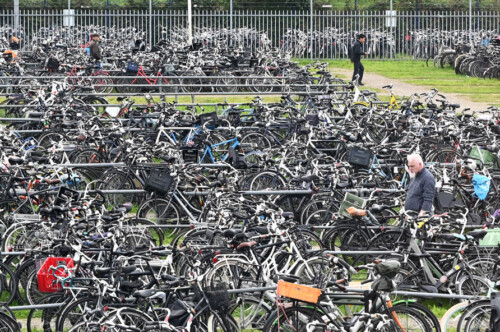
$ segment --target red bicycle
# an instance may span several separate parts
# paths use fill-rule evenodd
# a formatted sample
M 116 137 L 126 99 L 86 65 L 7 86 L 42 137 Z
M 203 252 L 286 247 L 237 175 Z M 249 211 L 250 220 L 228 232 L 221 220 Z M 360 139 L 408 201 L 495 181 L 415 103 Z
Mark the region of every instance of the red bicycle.
M 170 76 L 176 76 L 173 71 L 167 71 L 167 67 L 162 70 L 162 68 L 158 69 L 155 75 L 147 74 L 142 66 L 139 66 L 137 72 L 133 72 L 127 71 L 125 75 L 127 76 L 117 80 L 117 91 L 121 93 L 134 93 L 150 91 L 165 92 L 175 92 L 177 88 L 176 85 L 178 84 L 179 80 Z M 166 72 L 166 75 L 162 74 Z
M 88 86 L 92 86 L 96 93 L 108 93 L 112 92 L 113 88 L 113 81 L 108 72 L 97 68 L 95 65 L 89 66 L 65 65 L 64 64 L 60 67 L 71 68 L 71 70 L 67 73 L 69 77 L 65 80 L 71 85 Z M 99 70 L 94 71 L 95 69 Z

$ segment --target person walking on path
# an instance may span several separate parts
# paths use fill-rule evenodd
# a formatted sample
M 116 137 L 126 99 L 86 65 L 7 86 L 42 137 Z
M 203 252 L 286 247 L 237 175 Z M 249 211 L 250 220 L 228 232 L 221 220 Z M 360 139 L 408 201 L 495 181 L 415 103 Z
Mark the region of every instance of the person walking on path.
M 363 52 L 363 44 L 364 44 L 366 40 L 366 36 L 363 34 L 359 34 L 356 41 L 353 46 L 352 55 L 352 59 L 351 59 L 354 64 L 354 71 L 352 79 L 353 82 L 356 78 L 356 75 L 359 75 L 358 82 L 359 85 L 364 85 L 362 82 L 364 70 L 364 66 L 361 62 L 361 56 L 364 55 L 368 55 L 368 52 Z
M 99 44 L 100 38 L 99 34 L 93 34 L 91 37 L 91 41 L 89 45 L 91 59 L 99 64 L 102 58 Z

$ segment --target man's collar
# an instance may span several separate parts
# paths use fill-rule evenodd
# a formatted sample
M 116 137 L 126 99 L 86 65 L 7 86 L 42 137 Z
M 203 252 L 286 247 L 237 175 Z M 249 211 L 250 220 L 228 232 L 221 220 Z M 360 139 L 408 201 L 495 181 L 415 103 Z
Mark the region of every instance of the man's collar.
M 415 177 L 418 177 L 424 172 L 425 168 L 426 167 L 422 168 L 419 172 L 417 172 Z

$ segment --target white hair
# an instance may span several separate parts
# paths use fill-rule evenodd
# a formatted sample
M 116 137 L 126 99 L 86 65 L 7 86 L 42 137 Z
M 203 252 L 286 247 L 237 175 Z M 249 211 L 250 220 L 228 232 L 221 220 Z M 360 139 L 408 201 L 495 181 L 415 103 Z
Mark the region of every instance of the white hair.
M 408 162 L 415 161 L 418 163 L 422 164 L 423 166 L 423 160 L 421 156 L 417 154 L 411 154 L 410 156 L 409 154 L 407 158 Z

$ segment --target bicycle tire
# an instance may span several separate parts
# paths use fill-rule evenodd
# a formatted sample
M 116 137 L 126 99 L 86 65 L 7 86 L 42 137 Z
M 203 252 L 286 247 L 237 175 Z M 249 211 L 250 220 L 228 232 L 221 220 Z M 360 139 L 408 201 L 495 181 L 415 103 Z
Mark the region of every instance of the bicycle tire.
M 147 200 L 140 205 L 137 211 L 136 215 L 140 218 L 146 219 L 156 224 L 161 225 L 172 225 L 172 226 L 181 224 L 181 214 L 178 207 L 168 198 L 153 198 L 148 200 Z M 172 231 L 166 228 L 161 230 L 164 238 L 171 238 L 178 230 L 174 227 Z
M 253 329 L 262 330 L 265 322 L 272 311 L 273 307 L 267 303 L 264 298 L 257 298 L 249 296 L 240 296 L 233 305 L 229 308 L 228 313 L 232 315 L 241 330 Z
M 237 323 L 232 316 L 228 315 L 228 314 L 212 312 L 208 318 L 207 322 L 208 332 L 239 332 L 240 330 Z
M 427 320 L 421 312 L 417 310 L 410 307 L 395 306 L 389 309 L 390 315 L 393 319 L 393 327 L 398 330 L 399 325 L 392 313 L 396 314 L 399 322 L 403 327 L 404 331 L 411 331 L 432 332 L 432 328 L 429 324 Z M 409 323 L 411 319 L 414 322 Z
M 278 313 L 275 309 L 269 317 L 264 325 L 262 332 L 277 332 L 281 330 L 288 331 L 306 331 L 307 323 L 317 320 L 323 323 L 326 323 L 323 318 L 324 314 L 318 310 L 316 310 L 306 307 L 293 306 L 295 307 L 281 308 L 280 313 Z
M 56 323 L 56 332 L 65 332 L 66 329 L 70 328 L 80 322 L 82 318 L 82 313 L 86 311 L 85 308 L 90 307 L 91 310 L 96 308 L 97 302 L 97 298 L 93 297 L 85 297 L 73 301 L 69 303 L 63 308 L 58 317 Z M 81 309 L 80 313 L 76 312 Z
M 441 332 L 441 327 L 439 319 L 436 316 L 428 307 L 421 304 L 420 303 L 411 301 L 409 301 L 400 303 L 394 305 L 394 307 L 400 306 L 409 307 L 418 311 L 422 313 L 424 318 L 426 318 L 428 323 L 432 330 L 430 331 L 437 332 Z

